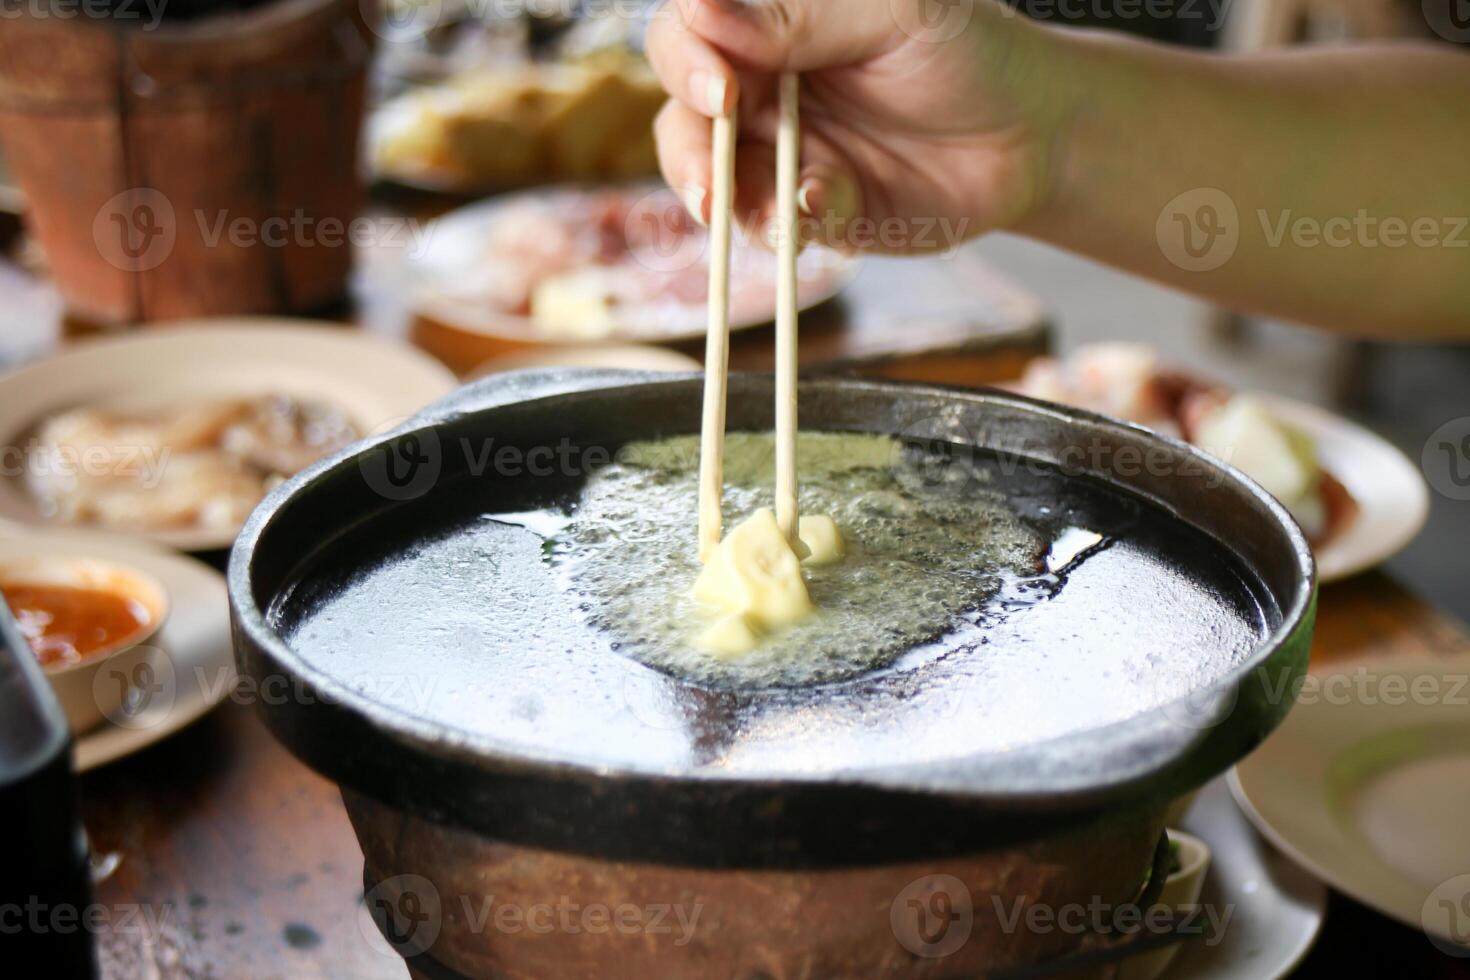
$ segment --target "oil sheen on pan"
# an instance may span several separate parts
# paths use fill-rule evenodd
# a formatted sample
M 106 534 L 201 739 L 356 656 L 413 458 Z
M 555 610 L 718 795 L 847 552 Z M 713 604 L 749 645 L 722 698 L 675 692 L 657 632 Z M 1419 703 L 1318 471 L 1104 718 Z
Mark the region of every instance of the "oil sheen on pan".
M 550 476 L 496 481 L 493 494 L 473 478 L 456 481 L 337 540 L 308 558 L 268 614 L 291 646 L 336 680 L 406 714 L 517 745 L 531 756 L 657 772 L 680 768 L 760 775 L 927 762 L 1018 748 L 1113 723 L 1171 701 L 1247 659 L 1282 618 L 1263 586 L 1225 546 L 1151 502 L 1085 477 L 1066 476 L 1035 461 L 945 443 L 903 444 L 883 437 L 809 434 L 803 434 L 803 509 L 832 514 L 848 530 L 849 560 L 812 573 L 810 585 L 820 613 L 743 658 L 719 659 L 691 649 L 686 592 L 698 572 L 693 541 L 697 445 L 688 437 L 621 447 L 612 463 L 584 477 Z M 734 435 L 727 453 L 726 526 L 769 502 L 769 435 Z

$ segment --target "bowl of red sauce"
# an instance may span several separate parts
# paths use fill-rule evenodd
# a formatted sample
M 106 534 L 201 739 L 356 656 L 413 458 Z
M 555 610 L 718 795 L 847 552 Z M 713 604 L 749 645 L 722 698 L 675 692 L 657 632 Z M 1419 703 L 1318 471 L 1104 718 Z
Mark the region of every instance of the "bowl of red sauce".
M 105 718 L 117 718 L 127 696 L 132 672 L 123 669 L 104 671 L 104 666 L 153 638 L 169 613 L 166 588 L 153 576 L 125 565 L 97 559 L 40 556 L 0 562 L 0 591 L 21 633 L 37 657 L 67 715 L 74 733 L 80 734 L 99 725 Z

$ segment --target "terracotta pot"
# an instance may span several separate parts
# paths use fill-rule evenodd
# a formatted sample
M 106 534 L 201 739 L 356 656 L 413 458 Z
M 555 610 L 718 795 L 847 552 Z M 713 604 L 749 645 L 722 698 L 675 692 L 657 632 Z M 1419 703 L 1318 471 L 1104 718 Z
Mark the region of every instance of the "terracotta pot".
M 240 13 L 193 20 L 150 22 L 136 4 L 129 19 L 59 18 L 22 13 L 0 32 L 0 134 L 8 162 L 29 203 L 28 218 L 71 313 L 109 323 L 204 315 L 298 311 L 324 306 L 344 294 L 352 256 L 344 229 L 364 199 L 357 154 L 370 35 L 355 0 L 279 0 Z
M 345 788 L 342 796 L 364 852 L 368 907 L 400 953 L 423 975 L 528 980 L 616 980 L 734 978 L 970 978 L 1046 963 L 1095 947 L 1110 937 L 1088 928 L 1027 918 L 1026 909 L 1116 910 L 1138 898 L 1162 831 L 1163 805 L 1113 814 L 1062 833 L 975 854 L 889 864 L 813 869 L 721 869 L 623 862 L 511 844 L 409 815 Z

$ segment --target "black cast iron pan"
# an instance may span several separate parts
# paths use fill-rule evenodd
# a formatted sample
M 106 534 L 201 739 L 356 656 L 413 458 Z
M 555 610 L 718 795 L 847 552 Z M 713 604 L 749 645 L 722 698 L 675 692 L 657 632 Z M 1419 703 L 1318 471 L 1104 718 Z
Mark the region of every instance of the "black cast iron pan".
M 485 515 L 539 507 L 626 441 L 698 431 L 701 378 L 567 371 L 500 376 L 468 388 L 388 434 L 361 443 L 280 486 L 247 522 L 229 570 L 238 664 L 270 729 L 299 757 L 330 778 L 397 808 L 504 841 L 620 859 L 719 867 L 824 866 L 943 856 L 1028 840 L 1112 812 L 1151 805 L 1203 783 L 1253 748 L 1283 718 L 1306 662 L 1315 598 L 1310 548 L 1283 508 L 1246 478 L 1184 445 L 1127 424 L 1006 394 L 848 380 L 804 382 L 800 421 L 809 430 L 887 432 L 1044 466 L 1003 486 L 1031 516 L 1092 507 L 1120 549 L 1153 547 L 1161 558 L 1149 582 L 1110 580 L 1103 560 L 1091 585 L 1068 583 L 1059 594 L 1087 615 L 1065 619 L 1066 602 L 1037 620 L 1035 663 L 1016 660 L 977 681 L 985 647 L 908 674 L 797 689 L 731 693 L 704 689 L 635 663 L 587 628 L 534 547 L 488 549 L 477 536 Z M 768 376 L 731 378 L 729 427 L 757 431 L 770 428 L 773 386 Z M 1222 659 L 1208 644 L 1214 625 L 1238 613 L 1257 630 L 1248 647 Z

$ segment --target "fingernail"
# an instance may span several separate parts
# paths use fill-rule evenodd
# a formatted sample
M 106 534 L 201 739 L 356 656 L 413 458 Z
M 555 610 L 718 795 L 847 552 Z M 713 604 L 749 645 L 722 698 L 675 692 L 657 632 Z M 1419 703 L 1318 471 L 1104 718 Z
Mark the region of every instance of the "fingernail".
M 812 195 L 817 189 L 817 181 L 813 178 L 809 178 L 801 183 L 797 195 L 797 205 L 801 212 L 809 216 L 815 216 L 811 201 Z
M 686 208 L 694 219 L 699 225 L 707 227 L 707 223 L 703 214 L 704 204 L 707 194 L 704 188 L 695 184 L 689 184 L 683 189 L 682 194 Z
M 696 71 L 691 75 L 690 84 L 691 91 L 697 96 L 702 94 L 705 100 L 705 108 L 709 115 L 718 116 L 724 114 L 727 89 L 727 83 L 724 77 L 704 71 Z

